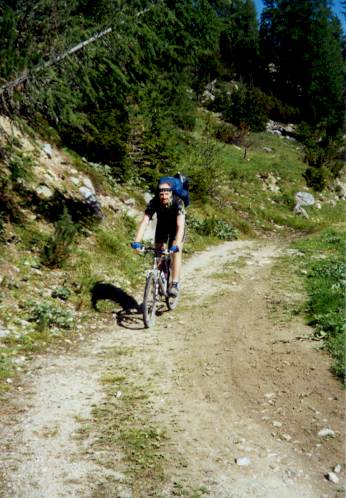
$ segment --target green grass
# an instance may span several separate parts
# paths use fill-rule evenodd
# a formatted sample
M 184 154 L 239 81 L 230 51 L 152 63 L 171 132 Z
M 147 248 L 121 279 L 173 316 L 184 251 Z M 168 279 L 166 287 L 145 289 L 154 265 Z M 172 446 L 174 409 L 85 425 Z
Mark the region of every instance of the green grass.
M 335 194 L 331 192 L 315 195 L 316 199 L 321 201 L 321 209 L 314 206 L 307 208 L 310 218 L 306 219 L 293 213 L 294 193 L 307 188 L 302 175 L 306 166 L 303 162 L 301 148 L 297 143 L 265 133 L 250 134 L 246 137 L 247 153 L 244 160 L 244 148 L 218 142 L 213 138 L 209 128 L 220 119 L 215 114 L 202 112 L 198 115 L 196 128 L 179 147 L 180 155 L 176 168 L 191 176 L 191 190 L 192 204 L 187 213 L 187 232 L 184 259 L 209 246 L 234 237 L 243 238 L 270 236 L 290 238 L 310 235 L 305 245 L 322 244 L 319 232 L 344 221 L 345 211 L 342 202 L 335 203 Z M 67 318 L 55 311 L 56 320 L 61 320 L 53 334 L 47 334 L 48 315 L 60 301 L 52 300 L 51 290 L 66 289 L 68 296 L 59 306 L 66 309 L 76 308 L 80 313 L 79 320 L 85 323 L 95 316 L 90 308 L 90 290 L 95 282 L 101 280 L 121 287 L 130 294 L 143 287 L 146 269 L 150 266 L 150 258 L 144 258 L 134 254 L 129 245 L 136 231 L 137 220 L 121 213 L 108 210 L 102 222 L 85 228 L 81 226 L 67 258 L 57 269 L 45 268 L 40 258 L 43 249 L 54 232 L 54 226 L 39 215 L 29 203 L 27 194 L 21 197 L 19 190 L 12 194 L 19 218 L 16 222 L 1 218 L 1 253 L 3 277 L 0 281 L 0 321 L 3 326 L 13 330 L 12 338 L 14 350 L 40 350 L 55 341 L 53 335 L 64 337 L 66 333 L 63 326 Z M 109 167 L 89 163 L 66 149 L 63 154 L 79 172 L 91 177 L 99 194 L 117 197 L 119 201 L 134 198 L 137 209 L 143 210 L 145 184 L 140 189 L 137 184 L 120 185 L 112 179 Z M 35 183 L 33 166 L 35 153 L 27 155 L 19 143 L 13 143 L 10 148 L 12 160 L 11 172 L 4 169 L 14 182 L 19 179 Z M 309 268 L 309 302 L 316 293 L 311 286 L 322 271 L 324 280 L 330 282 L 325 274 L 332 270 L 332 280 L 340 270 L 339 260 L 331 262 L 333 270 L 325 267 L 323 262 L 315 269 Z M 340 345 L 327 324 L 319 318 L 315 329 L 321 328 L 330 338 L 327 346 L 335 357 Z M 22 303 L 31 300 L 37 304 L 38 322 L 20 322 L 28 319 L 28 311 Z M 0 377 L 5 378 L 11 369 L 11 354 L 0 365 Z M 321 303 L 309 304 L 311 323 L 320 315 Z M 266 185 L 267 175 L 272 175 L 279 190 L 273 192 Z M 37 329 L 40 322 L 43 329 L 43 334 Z M 272 152 L 265 152 L 263 147 L 270 147 Z M 322 289 L 322 283 L 315 286 Z M 339 302 L 333 293 L 333 300 Z
M 112 355 L 108 354 L 108 362 L 113 361 L 112 367 L 108 366 L 111 372 L 105 375 L 102 381 L 106 395 L 106 401 L 92 410 L 92 421 L 87 421 L 81 426 L 80 437 L 87 437 L 91 433 L 93 437 L 93 451 L 97 452 L 101 449 L 98 463 L 107 468 L 119 467 L 119 458 L 122 457 L 124 471 L 127 477 L 126 482 L 131 488 L 133 492 L 148 492 L 148 496 L 158 496 L 153 494 L 165 478 L 163 467 L 164 459 L 164 447 L 167 439 L 165 429 L 153 422 L 149 395 L 152 391 L 150 380 L 141 385 L 134 385 L 124 373 L 124 366 L 120 369 L 119 356 L 127 355 L 131 351 L 115 349 Z M 94 492 L 95 498 L 99 496 L 114 496 L 116 483 L 105 479 Z
M 346 240 L 344 231 L 336 228 L 329 228 L 309 238 L 297 242 L 296 247 L 306 256 L 300 259 L 300 266 L 306 274 L 305 282 L 308 296 L 305 311 L 308 323 L 315 328 L 315 337 L 324 341 L 325 347 L 329 352 L 333 359 L 332 369 L 338 377 L 345 380 L 345 357 L 346 333 L 345 310 L 346 270 Z

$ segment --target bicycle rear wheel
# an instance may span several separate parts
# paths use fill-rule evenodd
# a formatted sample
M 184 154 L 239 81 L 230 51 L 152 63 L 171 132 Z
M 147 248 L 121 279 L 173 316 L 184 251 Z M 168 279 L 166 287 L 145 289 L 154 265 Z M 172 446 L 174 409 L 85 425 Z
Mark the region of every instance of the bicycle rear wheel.
M 150 273 L 147 278 L 145 286 L 143 304 L 143 317 L 144 323 L 146 328 L 149 328 L 155 324 L 156 316 L 156 312 L 158 293 L 158 284 L 153 273 Z

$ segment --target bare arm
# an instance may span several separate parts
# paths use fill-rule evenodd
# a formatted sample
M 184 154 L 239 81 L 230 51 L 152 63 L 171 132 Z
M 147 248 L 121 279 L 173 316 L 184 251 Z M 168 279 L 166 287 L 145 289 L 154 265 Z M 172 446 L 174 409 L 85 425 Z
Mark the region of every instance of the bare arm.
M 150 217 L 146 214 L 145 214 L 138 228 L 135 238 L 134 242 L 141 242 L 142 239 L 146 228 L 147 227 L 150 220 Z
M 173 245 L 177 245 L 180 248 L 182 244 L 185 230 L 185 214 L 179 214 L 177 217 L 177 230 L 176 234 L 175 239 L 173 242 Z

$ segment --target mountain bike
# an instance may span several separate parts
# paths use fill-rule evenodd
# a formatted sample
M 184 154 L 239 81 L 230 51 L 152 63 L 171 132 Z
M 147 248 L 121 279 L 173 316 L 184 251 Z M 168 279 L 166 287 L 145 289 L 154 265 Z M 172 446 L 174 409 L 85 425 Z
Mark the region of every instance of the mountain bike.
M 168 250 L 159 250 L 152 247 L 147 247 L 142 250 L 145 253 L 153 252 L 153 264 L 151 269 L 147 272 L 142 309 L 143 307 L 143 319 L 146 328 L 150 328 L 155 324 L 157 308 L 160 301 L 164 299 L 169 310 L 173 310 L 178 305 L 179 292 L 177 296 L 170 296 L 168 292 L 172 280 L 171 269 L 171 256 Z

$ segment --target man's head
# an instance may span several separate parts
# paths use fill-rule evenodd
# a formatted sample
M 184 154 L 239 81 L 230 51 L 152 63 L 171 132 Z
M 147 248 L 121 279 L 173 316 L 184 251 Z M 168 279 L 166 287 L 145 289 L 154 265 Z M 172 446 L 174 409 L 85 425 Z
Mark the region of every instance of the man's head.
M 160 183 L 158 187 L 158 193 L 159 199 L 161 204 L 168 206 L 172 200 L 172 185 L 171 185 L 167 182 L 163 183 Z

